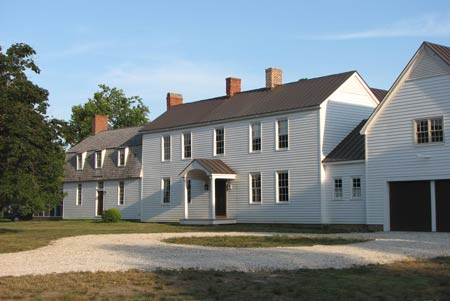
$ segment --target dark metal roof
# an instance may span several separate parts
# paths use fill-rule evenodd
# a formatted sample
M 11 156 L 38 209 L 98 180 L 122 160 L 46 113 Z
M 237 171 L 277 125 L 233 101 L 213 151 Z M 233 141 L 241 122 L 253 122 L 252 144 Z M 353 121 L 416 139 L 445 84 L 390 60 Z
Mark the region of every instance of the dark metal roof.
M 296 109 L 311 108 L 317 107 L 324 101 L 356 71 L 352 71 L 344 73 L 321 77 L 284 84 L 272 89 L 264 88 L 237 93 L 230 97 L 226 96 L 194 102 L 184 104 L 175 106 L 168 110 L 143 128 L 141 132 L 164 130 L 183 126 L 187 126 L 212 122 L 223 120 L 284 111 Z
M 197 162 L 203 167 L 211 174 L 236 174 L 236 172 L 232 169 L 220 159 L 194 159 L 186 166 L 180 174 L 182 174 L 189 166 L 195 162 Z
M 144 126 L 140 126 L 138 127 L 131 127 L 112 130 L 105 131 L 95 134 L 97 135 L 90 136 L 71 148 L 67 153 L 79 153 L 94 150 L 102 150 L 112 148 L 117 148 L 121 147 L 141 145 L 141 136 L 142 136 L 139 132 Z
M 345 161 L 365 160 L 365 139 L 364 135 L 361 135 L 360 132 L 367 120 L 362 120 L 350 133 L 334 148 L 322 162 L 325 163 Z
M 128 156 L 126 160 L 126 166 L 120 167 L 117 166 L 118 154 L 118 149 L 107 149 L 106 152 L 102 168 L 96 169 L 95 166 L 95 151 L 88 151 L 86 157 L 83 170 L 76 170 L 76 153 L 67 153 L 66 156 L 64 182 L 98 181 L 120 179 L 139 178 L 141 174 L 141 155 L 142 147 L 140 146 L 133 146 L 129 147 Z
M 372 92 L 376 97 L 379 101 L 380 102 L 382 102 L 385 96 L 387 95 L 388 91 L 388 90 L 374 88 L 370 88 L 370 89 Z
M 450 47 L 448 47 L 441 45 L 436 44 L 428 42 L 425 42 L 423 43 L 431 49 L 443 60 L 449 65 L 450 65 Z

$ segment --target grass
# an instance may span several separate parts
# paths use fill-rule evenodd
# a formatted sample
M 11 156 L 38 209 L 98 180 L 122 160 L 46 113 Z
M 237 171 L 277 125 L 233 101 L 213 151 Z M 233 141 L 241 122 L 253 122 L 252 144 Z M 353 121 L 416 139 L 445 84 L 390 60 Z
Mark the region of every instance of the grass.
M 41 300 L 208 300 L 448 300 L 450 296 L 450 257 L 442 257 L 437 259 L 400 262 L 387 265 L 377 265 L 339 270 L 335 269 L 264 272 L 248 272 L 200 271 L 194 270 L 146 272 L 142 271 L 82 273 L 55 274 L 40 276 L 0 277 L 0 294 L 3 300 L 12 299 Z
M 187 232 L 210 231 L 218 232 L 227 231 L 232 231 L 271 232 L 298 233 L 334 233 L 338 232 L 327 228 L 306 228 L 300 225 L 248 224 L 244 224 L 213 226 L 182 226 L 177 224 L 144 223 L 123 221 L 116 223 L 104 223 L 97 221 L 66 221 L 41 221 L 7 222 L 0 222 L 0 253 L 16 252 L 33 249 L 47 245 L 51 241 L 59 238 L 72 236 L 94 234 L 112 234 L 135 233 Z
M 289 235 L 255 236 L 243 235 L 241 236 L 226 236 L 204 237 L 177 237 L 165 239 L 164 242 L 178 244 L 197 245 L 201 246 L 220 247 L 251 248 L 283 247 L 305 246 L 322 245 L 338 245 L 370 241 L 367 239 L 352 239 L 338 238 L 316 237 L 309 237 L 297 235 L 293 236 Z

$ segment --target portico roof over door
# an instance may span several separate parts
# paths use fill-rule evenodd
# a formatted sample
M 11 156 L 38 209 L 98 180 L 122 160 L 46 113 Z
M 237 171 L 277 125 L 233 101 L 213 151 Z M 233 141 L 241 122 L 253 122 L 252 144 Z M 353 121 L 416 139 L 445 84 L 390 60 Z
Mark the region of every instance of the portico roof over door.
M 232 169 L 220 159 L 194 159 L 186 166 L 180 174 L 181 177 L 185 177 L 189 171 L 194 170 L 200 170 L 204 171 L 207 176 L 212 176 L 213 174 L 216 178 L 229 179 L 236 179 L 236 172 Z

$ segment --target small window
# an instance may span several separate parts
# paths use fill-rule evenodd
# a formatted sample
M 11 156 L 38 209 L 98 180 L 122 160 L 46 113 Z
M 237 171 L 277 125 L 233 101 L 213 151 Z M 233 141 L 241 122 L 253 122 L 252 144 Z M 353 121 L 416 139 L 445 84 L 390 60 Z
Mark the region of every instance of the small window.
M 183 159 L 187 159 L 191 158 L 192 154 L 191 139 L 191 132 L 187 132 L 189 133 L 183 133 Z
M 261 151 L 261 123 L 257 122 L 251 124 L 250 136 L 251 150 L 253 152 Z
M 77 170 L 82 170 L 83 168 L 83 155 L 84 154 L 80 153 L 76 155 L 76 164 Z
M 124 148 L 120 148 L 122 149 L 118 149 L 118 166 L 125 166 L 125 157 L 126 159 L 125 154 L 126 152 Z
M 170 178 L 163 178 L 162 181 L 162 185 L 163 201 L 162 199 L 164 205 L 170 203 Z
M 443 120 L 441 116 L 437 118 L 434 118 L 415 120 L 415 140 L 417 144 L 425 144 L 430 143 L 443 142 L 444 140 Z
M 95 168 L 101 168 L 102 166 L 102 152 L 100 151 L 96 151 L 95 154 Z
M 215 155 L 221 155 L 225 153 L 225 137 L 224 128 L 216 128 L 215 131 Z
M 334 199 L 342 199 L 343 197 L 343 190 L 342 179 L 340 178 L 335 178 L 334 181 Z
M 287 171 L 278 171 L 277 174 L 277 187 L 278 185 L 277 198 L 278 202 L 288 202 L 289 200 L 289 175 Z
M 353 199 L 357 199 L 361 198 L 362 194 L 361 191 L 361 178 L 357 177 L 354 177 L 352 180 L 352 197 Z
M 124 188 L 125 190 L 124 182 L 122 181 L 119 182 L 118 191 L 118 204 L 120 205 L 124 205 Z
M 277 149 L 287 149 L 289 145 L 288 138 L 288 121 L 287 119 L 277 120 Z
M 82 185 L 80 182 L 77 187 L 76 198 L 76 205 L 81 205 L 82 203 Z
M 186 187 L 187 185 L 186 189 L 187 187 L 187 200 L 190 205 L 191 201 L 191 180 L 187 180 Z
M 164 136 L 163 139 L 163 161 L 167 161 L 171 160 L 171 137 L 169 136 Z
M 250 176 L 251 185 L 250 186 L 250 202 L 253 203 L 261 203 L 261 174 L 259 173 L 251 173 Z

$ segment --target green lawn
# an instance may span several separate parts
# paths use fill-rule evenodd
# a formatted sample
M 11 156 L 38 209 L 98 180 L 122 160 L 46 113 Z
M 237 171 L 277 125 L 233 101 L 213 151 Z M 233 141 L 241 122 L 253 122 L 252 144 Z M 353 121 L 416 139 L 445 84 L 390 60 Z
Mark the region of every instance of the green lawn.
M 0 222 L 0 253 L 4 253 L 21 251 L 33 249 L 47 245 L 51 241 L 63 237 L 92 234 L 110 234 L 133 233 L 185 232 L 206 231 L 214 231 L 218 232 L 231 231 L 273 232 L 294 233 L 333 233 L 337 232 L 327 228 L 307 228 L 297 225 L 286 225 L 244 224 L 213 226 L 182 226 L 178 224 L 168 224 L 150 223 L 128 222 L 124 221 L 117 223 L 104 223 L 97 221 L 26 221 L 22 222 Z
M 340 270 L 334 269 L 267 272 L 233 272 L 189 270 L 148 272 L 140 271 L 56 274 L 40 276 L 6 277 L 0 278 L 0 295 L 2 299 L 49 300 L 195 300 L 366 300 L 450 300 L 450 257 L 428 260 L 401 262 L 387 265 L 360 267 Z
M 309 237 L 297 235 L 293 236 L 289 235 L 257 236 L 241 235 L 239 236 L 226 236 L 204 237 L 195 236 L 189 237 L 168 238 L 162 241 L 169 243 L 217 247 L 253 248 L 276 247 L 312 246 L 315 245 L 338 245 L 370 241 L 367 239 L 352 239 L 338 238 L 316 237 Z

